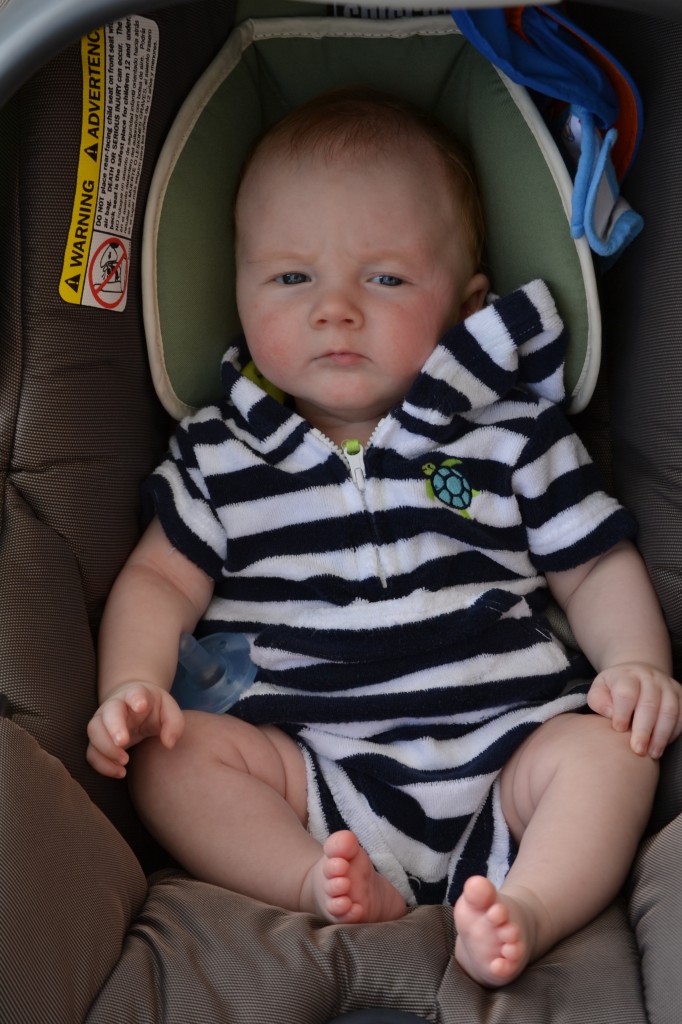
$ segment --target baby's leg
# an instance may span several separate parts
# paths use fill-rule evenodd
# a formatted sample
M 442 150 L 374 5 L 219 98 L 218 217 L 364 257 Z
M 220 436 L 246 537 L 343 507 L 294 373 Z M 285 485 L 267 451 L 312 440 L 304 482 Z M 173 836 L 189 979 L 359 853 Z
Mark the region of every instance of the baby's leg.
M 284 908 L 314 912 L 331 921 L 346 923 L 391 919 L 405 913 L 405 903 L 395 889 L 378 874 L 350 831 L 333 834 L 322 847 L 306 830 L 307 812 L 306 773 L 302 754 L 293 740 L 275 727 L 256 728 L 233 717 L 188 712 L 184 734 L 174 749 L 168 752 L 157 740 L 148 740 L 134 751 L 131 774 L 132 793 L 143 820 L 163 845 L 191 873 L 197 877 Z
M 505 767 L 501 777 L 502 809 L 520 850 L 499 892 L 484 878 L 469 879 L 454 909 L 458 934 L 454 955 L 462 967 L 476 980 L 491 987 L 506 984 L 561 939 L 589 922 L 614 898 L 624 882 L 648 817 L 658 776 L 657 762 L 631 752 L 629 733 L 616 733 L 606 718 L 568 714 L 548 721 L 527 739 Z

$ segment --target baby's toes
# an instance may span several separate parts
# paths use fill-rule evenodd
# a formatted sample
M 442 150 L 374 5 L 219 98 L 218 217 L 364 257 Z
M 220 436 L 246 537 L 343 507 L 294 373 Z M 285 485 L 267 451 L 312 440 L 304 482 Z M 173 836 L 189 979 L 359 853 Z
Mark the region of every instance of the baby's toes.
M 509 913 L 507 907 L 501 902 L 494 902 L 484 914 L 490 924 L 497 928 L 503 927 L 509 923 Z
M 346 896 L 352 886 L 349 878 L 344 876 L 332 876 L 326 880 L 325 886 L 325 890 L 330 897 L 337 897 Z

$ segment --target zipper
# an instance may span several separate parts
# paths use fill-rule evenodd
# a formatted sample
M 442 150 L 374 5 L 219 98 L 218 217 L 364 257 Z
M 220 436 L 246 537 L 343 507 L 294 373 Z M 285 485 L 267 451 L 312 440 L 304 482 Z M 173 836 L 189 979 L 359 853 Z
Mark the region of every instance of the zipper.
M 363 445 L 356 439 L 347 439 L 342 442 L 341 448 L 351 474 L 352 479 L 362 496 L 366 514 L 368 515 L 374 541 L 374 546 L 377 574 L 383 590 L 388 588 L 387 579 L 381 559 L 379 539 L 377 535 L 375 522 L 364 497 L 366 477 L 365 473 L 364 450 Z
M 380 581 L 382 589 L 388 589 L 387 577 L 381 560 L 379 538 L 377 534 L 374 518 L 367 505 L 365 497 L 365 490 L 366 480 L 364 454 L 365 450 L 362 444 L 356 439 L 347 439 L 342 442 L 341 446 L 337 445 L 321 431 L 315 430 L 316 434 L 324 440 L 347 464 L 353 482 L 362 496 L 364 508 L 369 520 L 374 541 L 374 546 L 377 575 Z M 374 433 L 367 443 L 371 444 Z

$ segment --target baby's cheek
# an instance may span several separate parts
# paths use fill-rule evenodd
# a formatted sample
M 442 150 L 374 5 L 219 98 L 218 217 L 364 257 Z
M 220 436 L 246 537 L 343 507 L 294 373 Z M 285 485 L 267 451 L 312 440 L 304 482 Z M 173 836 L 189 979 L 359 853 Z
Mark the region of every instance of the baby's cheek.
M 409 330 L 404 329 L 408 326 L 403 324 L 403 329 L 393 334 L 391 350 L 389 354 L 395 374 L 402 378 L 406 387 L 416 378 L 426 361 L 433 352 L 439 340 L 436 327 L 432 318 L 425 316 L 413 319 L 409 324 Z
M 268 315 L 261 318 L 254 332 L 250 333 L 246 330 L 246 337 L 251 355 L 259 369 L 272 383 L 286 390 L 290 375 L 295 373 L 297 364 L 297 343 L 284 328 L 280 319 L 275 315 Z

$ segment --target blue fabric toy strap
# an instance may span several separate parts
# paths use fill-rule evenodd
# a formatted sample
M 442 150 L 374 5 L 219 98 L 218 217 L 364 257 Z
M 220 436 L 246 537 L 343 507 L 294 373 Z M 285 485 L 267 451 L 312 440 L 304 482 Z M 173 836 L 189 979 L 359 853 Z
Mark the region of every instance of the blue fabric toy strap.
M 612 262 L 639 232 L 644 222 L 620 196 L 619 187 L 637 152 L 642 131 L 642 104 L 637 90 L 628 73 L 603 47 L 554 9 L 543 6 L 451 11 L 452 16 L 463 35 L 487 58 L 515 82 L 532 91 L 574 175 L 574 186 L 571 232 L 574 237 L 586 236 L 595 253 Z
M 452 16 L 460 30 L 486 57 L 513 80 L 529 89 L 550 97 L 593 110 L 604 129 L 614 125 L 618 115 L 618 101 L 609 81 L 600 69 L 587 58 L 570 35 L 560 33 L 558 23 L 543 16 L 543 9 L 529 8 L 524 10 L 522 21 L 511 21 L 507 9 L 453 10 Z M 522 28 L 523 36 L 517 32 L 516 24 Z

